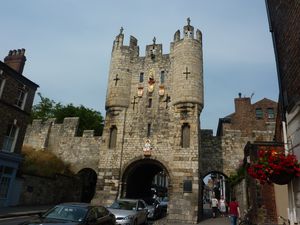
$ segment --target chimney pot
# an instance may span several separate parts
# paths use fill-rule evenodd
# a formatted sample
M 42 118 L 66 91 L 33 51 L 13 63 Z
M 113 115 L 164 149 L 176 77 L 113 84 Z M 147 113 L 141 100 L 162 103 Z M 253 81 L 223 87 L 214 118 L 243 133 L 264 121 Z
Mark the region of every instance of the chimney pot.
M 24 66 L 25 64 L 26 58 L 24 54 L 25 53 L 25 49 L 23 47 L 22 49 L 14 50 L 10 50 L 8 54 L 4 59 L 4 63 L 16 71 L 21 74 L 23 73 Z

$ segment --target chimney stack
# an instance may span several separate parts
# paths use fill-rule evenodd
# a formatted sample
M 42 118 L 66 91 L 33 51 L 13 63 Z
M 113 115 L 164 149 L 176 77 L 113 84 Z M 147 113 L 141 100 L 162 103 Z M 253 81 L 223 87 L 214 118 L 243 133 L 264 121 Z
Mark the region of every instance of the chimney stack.
M 242 95 L 243 94 L 239 93 L 237 98 L 234 99 L 235 105 L 235 112 L 238 113 L 238 114 L 243 112 L 244 113 L 248 113 L 249 109 L 249 108 L 251 105 L 251 98 L 247 97 L 242 97 Z
M 4 63 L 11 67 L 11 68 L 15 70 L 22 75 L 25 64 L 26 59 L 25 54 L 25 50 L 23 47 L 22 49 L 14 50 L 10 50 L 8 54 L 9 55 L 4 58 Z

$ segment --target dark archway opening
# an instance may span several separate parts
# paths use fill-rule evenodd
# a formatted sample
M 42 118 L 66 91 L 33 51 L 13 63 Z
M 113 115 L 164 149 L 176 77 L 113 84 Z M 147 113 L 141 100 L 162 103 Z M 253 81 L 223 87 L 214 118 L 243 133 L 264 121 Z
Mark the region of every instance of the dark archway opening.
M 164 167 L 161 163 L 155 160 L 147 159 L 143 159 L 132 164 L 128 167 L 124 174 L 123 178 L 123 182 L 126 184 L 123 188 L 123 197 L 130 198 L 140 198 L 145 199 L 158 197 L 159 198 L 168 197 L 168 185 L 169 181 L 166 169 Z
M 79 176 L 82 183 L 82 189 L 81 198 L 81 202 L 85 202 L 89 203 L 92 199 L 94 196 L 96 187 L 97 179 L 97 175 L 95 171 L 92 169 L 86 168 L 81 170 L 80 170 L 77 175 Z

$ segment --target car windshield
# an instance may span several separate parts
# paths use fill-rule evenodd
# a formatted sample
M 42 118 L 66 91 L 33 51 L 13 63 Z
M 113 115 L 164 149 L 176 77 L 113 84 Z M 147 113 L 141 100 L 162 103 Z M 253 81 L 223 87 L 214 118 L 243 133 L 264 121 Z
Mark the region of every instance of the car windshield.
M 135 210 L 136 208 L 136 202 L 130 201 L 121 200 L 123 201 L 118 200 L 120 201 L 115 201 L 111 206 L 110 208 L 116 209 L 131 210 Z
M 55 207 L 47 211 L 42 217 L 50 219 L 56 219 L 70 221 L 74 221 L 78 222 L 83 221 L 86 215 L 87 211 L 87 209 L 79 207 L 69 206 L 55 206 Z

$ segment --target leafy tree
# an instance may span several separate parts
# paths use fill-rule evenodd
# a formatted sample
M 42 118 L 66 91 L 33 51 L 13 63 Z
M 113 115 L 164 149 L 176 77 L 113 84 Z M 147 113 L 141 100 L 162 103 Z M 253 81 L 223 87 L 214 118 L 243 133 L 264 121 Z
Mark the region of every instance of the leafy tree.
M 78 106 L 75 106 L 72 104 L 63 105 L 41 95 L 41 93 L 37 93 L 41 100 L 38 104 L 34 105 L 32 111 L 32 119 L 41 119 L 44 121 L 50 118 L 56 118 L 58 123 L 62 123 L 65 117 L 79 117 L 78 131 L 77 135 L 82 135 L 83 130 L 94 130 L 95 135 L 102 135 L 103 127 L 103 118 L 100 112 L 87 108 L 82 105 Z
M 49 118 L 53 118 L 54 116 L 54 111 L 56 107 L 57 103 L 54 101 L 48 98 L 42 96 L 38 91 L 37 95 L 40 97 L 41 101 L 37 104 L 33 106 L 31 114 L 31 119 L 41 119 L 44 121 L 48 119 Z

